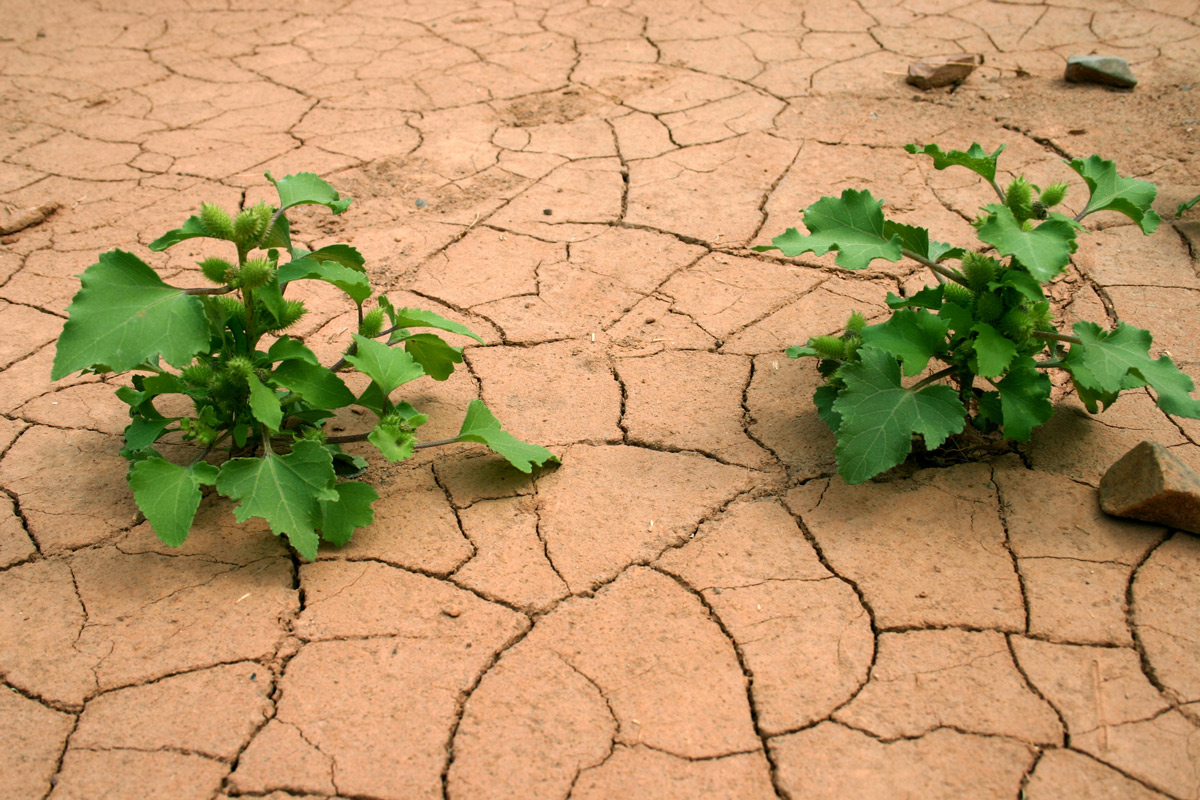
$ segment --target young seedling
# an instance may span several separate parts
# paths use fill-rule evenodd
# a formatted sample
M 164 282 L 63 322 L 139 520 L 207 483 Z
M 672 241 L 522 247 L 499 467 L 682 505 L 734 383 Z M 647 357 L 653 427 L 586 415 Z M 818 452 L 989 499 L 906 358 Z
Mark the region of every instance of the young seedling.
M 1059 332 L 1042 286 L 1067 268 L 1083 218 L 1100 211 L 1116 211 L 1132 219 L 1149 236 L 1161 220 L 1150 207 L 1157 191 L 1151 183 L 1118 176 L 1114 163 L 1095 156 L 1066 162 L 1085 182 L 1091 195 L 1081 211 L 1072 217 L 1050 210 L 1064 201 L 1068 187 L 1064 182 L 1041 189 L 1018 176 L 1003 189 L 996 182 L 997 161 L 1004 145 L 989 154 L 976 143 L 965 151 L 944 151 L 937 145 L 906 145 L 907 151 L 932 157 L 934 169 L 961 166 L 985 178 L 1001 202 L 985 205 L 974 223 L 982 248 L 972 251 L 932 240 L 929 230 L 884 219 L 881 202 L 868 192 L 845 189 L 840 198 L 824 197 L 802 212 L 808 235 L 791 228 L 758 251 L 777 249 L 788 257 L 837 251 L 836 265 L 861 270 L 878 258 L 894 262 L 905 256 L 927 267 L 938 281 L 909 297 L 887 296 L 893 315 L 883 323 L 867 326 L 861 313 L 851 314 L 844 335 L 812 337 L 805 346 L 788 348 L 789 357 L 815 357 L 826 382 L 813 394 L 818 413 L 835 433 L 838 470 L 847 483 L 861 483 L 901 463 L 911 451 L 914 435 L 921 435 L 926 449 L 938 448 L 968 423 L 984 433 L 1000 432 L 1009 440 L 1028 441 L 1034 428 L 1052 416 L 1050 368 L 1068 371 L 1078 396 L 1092 414 L 1114 402 L 1122 390 L 1150 385 L 1160 408 L 1170 414 L 1200 419 L 1200 402 L 1190 396 L 1195 385 L 1167 356 L 1150 357 L 1151 333 L 1122 323 L 1109 331 L 1092 322 L 1075 323 L 1072 335 Z
M 471 401 L 459 434 L 449 440 L 421 442 L 415 432 L 428 419 L 408 402 L 392 398 L 398 387 L 423 376 L 446 381 L 463 354 L 427 328 L 482 340 L 464 326 L 428 311 L 394 307 L 384 294 L 375 297 L 372 309 L 363 310 L 373 294 L 360 252 L 346 244 L 329 245 L 311 252 L 292 244 L 287 210 L 314 203 L 341 215 L 351 203 L 315 174 L 301 173 L 277 180 L 266 174 L 280 196 L 278 208 L 262 202 L 231 217 L 216 205 L 202 204 L 200 212 L 149 245 L 156 253 L 186 240 L 201 237 L 231 243 L 236 259 L 206 258 L 198 266 L 213 286 L 184 288 L 168 285 L 136 255 L 119 250 L 105 252 L 83 275 L 58 344 L 51 377 L 58 379 L 73 373 L 138 373 L 115 393 L 131 410 L 122 453 L 130 462 L 128 480 L 136 502 L 163 543 L 177 547 L 188 537 L 205 485 L 236 502 L 236 520 L 261 517 L 305 558 L 315 560 L 320 539 L 338 545 L 348 543 L 355 529 L 371 523 L 377 492 L 365 482 L 340 479 L 361 474 L 367 462 L 342 451 L 342 443 L 367 440 L 390 462 L 406 459 L 420 448 L 470 441 L 485 444 L 523 472 L 557 460 L 547 449 L 518 440 L 504 430 L 482 402 Z M 339 361 L 327 368 L 299 339 L 285 333 L 306 313 L 303 300 L 285 298 L 289 285 L 300 280 L 323 280 L 347 294 L 357 310 L 358 327 Z M 323 426 L 341 407 L 364 407 L 377 420 L 371 431 L 343 436 L 328 436 Z M 154 445 L 170 433 L 200 449 L 185 465 L 168 460 Z M 179 394 L 191 400 L 191 414 L 168 417 L 155 406 L 157 398 Z M 371 380 L 357 397 L 338 374 L 353 368 Z

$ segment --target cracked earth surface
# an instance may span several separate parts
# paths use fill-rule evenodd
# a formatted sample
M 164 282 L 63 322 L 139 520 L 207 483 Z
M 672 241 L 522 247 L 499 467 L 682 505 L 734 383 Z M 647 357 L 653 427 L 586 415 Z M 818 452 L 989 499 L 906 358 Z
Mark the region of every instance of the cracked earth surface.
M 848 275 L 825 257 L 789 261 L 749 250 L 798 222 L 797 210 L 846 186 L 872 189 L 895 218 L 964 244 L 983 188 L 966 173 L 938 172 L 899 149 L 909 141 L 1009 146 L 1000 165 L 1043 185 L 1072 176 L 1059 161 L 1097 153 L 1157 185 L 1162 216 L 1200 191 L 1195 80 L 1200 76 L 1200 0 L 740 2 L 731 0 L 170 0 L 8 4 L 0 24 L 0 322 L 0 738 L 0 769 L 7 798 L 356 798 L 360 800 L 678 798 L 1160 799 L 1200 798 L 1200 539 L 1100 514 L 1094 490 L 1104 469 L 1139 440 L 1153 438 L 1200 467 L 1200 424 L 1166 417 L 1140 392 L 1095 419 L 1062 387 L 1056 416 L 1020 452 L 955 466 L 904 471 L 854 488 L 833 477 L 832 438 L 810 405 L 816 370 L 783 357 L 783 347 L 839 330 L 851 309 L 879 318 L 887 292 L 914 292 L 926 279 L 907 261 Z M 260 526 L 237 527 L 226 505 L 207 500 L 184 547 L 165 548 L 136 513 L 118 454 L 124 414 L 108 379 L 47 380 L 55 341 L 80 273 L 106 248 L 131 248 L 181 283 L 196 279 L 197 247 L 151 257 L 143 246 L 207 201 L 231 206 L 264 198 L 262 172 L 316 171 L 356 201 L 343 218 L 296 213 L 295 236 L 309 246 L 351 241 L 396 303 L 432 308 L 481 332 L 459 375 L 414 397 L 433 412 L 427 438 L 453 435 L 469 400 L 481 396 L 516 435 L 553 447 L 563 464 L 530 480 L 476 449 L 441 452 L 368 473 L 383 499 L 351 545 L 304 564 Z M 1087 235 L 1053 298 L 1065 321 L 1125 319 L 1150 329 L 1186 372 L 1200 378 L 1198 228 L 1167 225 L 1147 239 L 1122 217 L 1106 217 Z M 914 56 L 982 52 L 987 62 L 957 91 L 916 92 L 898 78 Z M 1092 52 L 1128 58 L 1142 84 L 1129 93 L 1061 82 L 1066 56 Z M 312 289 L 302 334 L 323 356 L 335 355 L 350 318 L 333 293 Z

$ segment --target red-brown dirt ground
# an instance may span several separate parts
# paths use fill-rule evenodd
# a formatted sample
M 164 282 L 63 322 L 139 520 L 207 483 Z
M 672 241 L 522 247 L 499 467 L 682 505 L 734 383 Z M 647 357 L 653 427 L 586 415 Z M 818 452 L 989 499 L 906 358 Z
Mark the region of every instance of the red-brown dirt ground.
M 936 171 L 904 143 L 1007 145 L 1000 171 L 1073 186 L 1066 205 L 1076 212 L 1086 189 L 1062 159 L 1098 154 L 1157 186 L 1162 229 L 1146 238 L 1124 216 L 1096 215 L 1054 297 L 1061 319 L 1140 324 L 1193 378 L 1200 377 L 1200 223 L 1173 223 L 1176 205 L 1200 193 L 1200 0 L 837 0 L 69 0 L 7 3 L 0 30 L 0 652 L 0 795 L 6 798 L 490 800 L 919 798 L 923 800 L 1181 800 L 1200 797 L 1200 541 L 1193 535 L 1103 516 L 1094 490 L 1106 467 L 1141 439 L 1155 439 L 1200 468 L 1200 422 L 1168 418 L 1141 389 L 1095 418 L 1063 387 L 1055 417 L 1018 451 L 970 463 L 911 468 L 853 487 L 834 475 L 833 438 L 811 407 L 816 368 L 782 353 L 812 335 L 838 333 L 852 309 L 878 319 L 888 292 L 915 291 L 927 276 L 908 260 L 848 274 L 826 257 L 790 260 L 750 250 L 799 222 L 798 210 L 847 186 L 872 190 L 893 217 L 964 245 L 988 188 L 964 170 Z M 425 436 L 453 435 L 469 401 L 481 396 L 515 435 L 552 447 L 563 463 L 529 479 L 477 446 L 435 450 L 367 474 L 381 495 L 374 524 L 307 564 L 260 525 L 237 526 L 224 499 L 208 497 L 184 547 L 164 547 L 136 511 L 119 454 L 126 409 L 111 393 L 123 378 L 48 380 L 55 343 L 80 274 L 105 249 L 128 248 L 183 285 L 196 279 L 200 244 L 151 255 L 144 246 L 209 201 L 231 207 L 271 197 L 265 173 L 317 172 L 355 202 L 345 216 L 297 212 L 295 238 L 309 246 L 350 241 L 395 303 L 430 308 L 478 330 L 486 343 L 466 342 L 466 370 L 416 395 L 434 415 Z M 902 81 L 914 57 L 981 52 L 985 62 L 960 88 L 921 92 Z M 302 335 L 324 353 L 341 348 L 350 316 L 335 292 L 310 291 Z M 1140 82 L 1132 91 L 1062 81 L 1067 56 L 1092 53 L 1127 58 Z

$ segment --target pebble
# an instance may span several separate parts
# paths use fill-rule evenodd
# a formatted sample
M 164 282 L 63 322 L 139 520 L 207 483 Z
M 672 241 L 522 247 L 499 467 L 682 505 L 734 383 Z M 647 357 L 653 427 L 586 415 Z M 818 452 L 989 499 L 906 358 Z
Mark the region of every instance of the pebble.
M 1133 88 L 1138 82 L 1125 59 L 1115 57 L 1093 56 L 1071 56 L 1068 60 L 1064 78 L 1070 82 L 1083 82 L 1098 83 L 1123 88 Z
M 1159 524 L 1200 534 L 1200 477 L 1165 447 L 1157 442 L 1143 441 L 1110 467 L 1101 480 L 1099 490 L 1100 507 L 1105 513 Z
M 427 207 L 428 203 L 423 199 L 418 198 L 415 202 L 415 206 L 419 209 Z
M 972 54 L 961 54 L 946 56 L 930 56 L 909 64 L 906 82 L 921 89 L 937 88 L 961 83 L 973 72 L 980 60 L 979 56 Z
M 544 215 L 548 216 L 552 215 L 552 210 L 548 208 L 542 210 Z

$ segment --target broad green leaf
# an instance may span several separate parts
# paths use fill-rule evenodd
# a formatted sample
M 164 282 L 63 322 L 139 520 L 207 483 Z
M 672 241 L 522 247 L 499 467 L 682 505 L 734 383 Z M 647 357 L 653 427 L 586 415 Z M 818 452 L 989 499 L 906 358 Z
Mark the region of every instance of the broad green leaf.
M 930 450 L 940 446 L 950 434 L 961 432 L 966 413 L 954 389 L 944 385 L 931 385 L 914 392 L 901 384 L 899 365 L 892 354 L 874 347 L 864 347 L 859 350 L 860 362 L 843 366 L 840 374 L 846 385 L 831 408 L 842 418 L 837 433 L 838 444 L 835 450 L 841 475 L 848 484 L 858 484 L 901 463 L 910 452 L 913 433 L 921 434 Z
M 794 346 L 788 347 L 785 351 L 785 355 L 790 358 L 813 357 L 817 357 L 820 355 L 812 348 L 806 345 L 804 346 Z
M 431 311 L 404 307 L 396 310 L 385 296 L 380 296 L 379 301 L 380 307 L 384 309 L 394 327 L 401 329 L 416 327 L 429 327 L 463 335 L 482 343 L 484 340 L 465 326 L 445 318 Z
M 1003 374 L 1008 368 L 1017 354 L 1016 345 L 990 325 L 985 323 L 976 323 L 971 329 L 976 335 L 972 343 L 974 354 L 971 360 L 973 371 L 981 377 L 990 378 Z
M 996 384 L 999 394 L 1004 435 L 1008 438 L 1017 441 L 1028 441 L 1034 428 L 1048 420 L 1053 414 L 1054 409 L 1050 401 L 1051 383 L 1049 376 L 1034 367 L 1034 360 L 1028 356 L 1018 359 L 1004 378 Z
M 154 252 L 160 252 L 178 243 L 189 239 L 201 237 L 216 238 L 210 236 L 205 230 L 199 216 L 193 215 L 187 219 L 181 227 L 167 232 L 149 244 L 148 248 Z
M 839 388 L 826 384 L 817 388 L 814 393 L 813 400 L 819 416 L 836 435 L 841 423 L 840 414 L 833 410 L 833 405 L 839 394 Z
M 336 484 L 337 500 L 322 500 L 319 505 L 320 518 L 313 523 L 320 528 L 322 539 L 338 546 L 348 543 L 356 529 L 370 524 L 373 520 L 373 511 L 371 504 L 378 499 L 378 494 L 370 485 L 356 481 L 347 481 Z
M 129 484 L 139 507 L 162 542 L 172 547 L 181 545 L 187 537 L 202 497 L 200 485 L 215 483 L 217 469 L 202 461 L 191 468 L 176 465 L 157 456 L 135 462 L 129 472 Z
M 923 308 L 897 310 L 889 320 L 883 323 L 865 327 L 861 333 L 864 344 L 887 351 L 904 362 L 904 375 L 910 377 L 920 374 L 926 367 L 931 358 L 946 351 L 947 322 Z
M 317 261 L 310 257 L 305 257 L 280 266 L 277 279 L 282 286 L 290 282 L 303 279 L 315 279 L 327 282 L 343 290 L 359 305 L 372 295 L 368 277 L 361 271 L 341 264 L 333 260 Z
M 969 310 L 953 302 L 945 302 L 939 312 L 939 317 L 947 323 L 950 330 L 956 334 L 967 335 L 974 323 L 974 319 Z
M 899 238 L 902 248 L 916 253 L 936 263 L 945 258 L 961 258 L 964 252 L 962 248 L 957 248 L 948 244 L 930 240 L 928 229 L 885 220 L 884 225 L 884 235 L 889 237 L 894 235 Z
M 1149 384 L 1157 395 L 1157 405 L 1168 414 L 1200 419 L 1200 401 L 1189 396 L 1195 387 L 1190 377 L 1180 371 L 1169 356 L 1163 355 L 1155 361 L 1148 353 L 1153 339 L 1148 331 L 1121 323 L 1111 332 L 1104 332 L 1096 323 L 1080 322 L 1074 325 L 1075 334 L 1082 340 L 1082 344 L 1072 344 L 1065 361 L 1065 366 L 1070 369 L 1076 382 L 1098 396 L 1109 395 L 1129 387 L 1128 380 L 1130 376 Z
M 300 249 L 292 250 L 292 259 L 308 258 L 322 263 L 327 262 L 333 262 L 345 267 L 361 272 L 365 272 L 365 259 L 354 246 L 343 244 L 336 244 L 327 246 L 311 252 Z
M 319 360 L 316 355 L 299 340 L 287 336 L 283 336 L 274 342 L 267 352 L 269 360 L 273 363 L 292 360 L 301 360 L 314 365 L 319 365 Z
M 890 292 L 886 299 L 887 305 L 893 309 L 916 307 L 932 309 L 938 309 L 942 306 L 944 285 L 938 284 L 925 287 L 910 297 L 902 298 Z
M 424 375 L 424 370 L 408 352 L 396 347 L 392 347 L 357 334 L 351 334 L 357 345 L 357 353 L 346 356 L 346 360 L 373 380 L 380 388 L 385 396 L 401 385 Z
M 202 304 L 198 298 L 163 282 L 152 269 L 134 255 L 120 250 L 103 253 L 81 276 L 82 286 L 68 309 L 69 318 L 59 339 L 51 379 L 58 379 L 79 370 L 102 365 L 116 372 L 127 371 L 160 356 L 171 366 L 181 367 L 189 363 L 196 354 L 207 351 L 210 341 L 210 326 Z
M 150 446 L 157 440 L 176 418 L 156 417 L 148 417 L 139 415 L 134 417 L 124 431 L 125 445 L 123 452 L 134 452 Z
M 874 199 L 870 192 L 845 189 L 840 198 L 828 197 L 821 198 L 804 212 L 803 220 L 810 233 L 803 236 L 793 227 L 773 239 L 773 245 L 754 248 L 760 250 L 779 249 L 785 256 L 794 257 L 810 251 L 819 256 L 833 250 L 839 251 L 835 263 L 847 269 L 863 269 L 873 260 L 879 258 L 894 262 L 901 258 L 901 243 L 898 235 L 885 233 L 882 201 Z
M 1046 282 L 1056 277 L 1069 262 L 1070 256 L 1075 250 L 1075 226 L 1068 221 L 1056 218 L 1048 219 L 1030 231 L 1024 231 L 1021 224 L 1006 206 L 995 204 L 984 207 L 990 214 L 978 228 L 978 238 L 985 243 L 993 245 L 1000 255 L 1013 256 L 1037 281 Z
M 255 375 L 251 374 L 247 378 L 249 389 L 249 405 L 256 420 L 266 425 L 273 431 L 278 431 L 282 423 L 282 410 L 280 401 L 275 391 L 262 383 Z
M 1004 287 L 1010 287 L 1016 290 L 1022 295 L 1035 303 L 1044 301 L 1046 299 L 1040 283 L 1030 274 L 1020 270 L 1007 270 L 995 281 L 989 283 L 988 288 L 993 289 Z
M 383 456 L 392 462 L 398 462 L 409 458 L 413 453 L 417 439 L 413 432 L 405 430 L 398 426 L 388 425 L 381 422 L 368 434 L 368 441 L 377 447 Z
M 270 232 L 262 241 L 260 247 L 264 249 L 271 248 L 279 248 L 287 251 L 291 251 L 290 224 L 286 216 L 280 215 Z M 276 260 L 277 253 L 272 258 Z
M 923 145 L 909 144 L 904 147 L 908 153 L 929 155 L 933 160 L 935 169 L 942 170 L 951 166 L 962 166 L 980 175 L 994 184 L 998 158 L 1006 146 L 1002 144 L 989 156 L 978 143 L 973 143 L 966 151 L 953 150 L 944 152 L 937 144 Z
M 1067 162 L 1069 167 L 1079 174 L 1087 184 L 1091 194 L 1087 206 L 1079 215 L 1080 219 L 1094 212 L 1105 210 L 1115 211 L 1125 215 L 1138 224 L 1144 233 L 1148 235 L 1154 232 L 1161 220 L 1159 216 L 1151 207 L 1156 195 L 1156 188 L 1154 184 L 1136 179 L 1120 177 L 1117 173 L 1115 163 L 1094 155 L 1085 160 L 1077 159 Z
M 305 360 L 293 359 L 280 363 L 272 373 L 272 378 L 275 383 L 292 391 L 301 396 L 306 402 L 323 409 L 336 409 L 355 403 L 355 397 L 342 380 L 327 368 Z
M 549 462 L 558 463 L 558 458 L 548 450 L 540 446 L 521 441 L 502 429 L 500 423 L 480 400 L 472 400 L 456 440 L 482 443 L 504 458 L 511 464 L 523 472 L 530 473 L 533 466 L 541 466 Z
M 405 349 L 422 367 L 425 373 L 435 380 L 444 381 L 454 372 L 454 365 L 463 362 L 462 348 L 452 347 L 435 334 L 421 333 L 411 335 L 403 340 Z
M 263 305 L 276 320 L 282 320 L 286 314 L 286 307 L 282 292 L 282 286 L 277 275 L 270 282 L 253 290 L 253 297 Z
M 316 441 L 297 441 L 292 452 L 285 455 L 270 453 L 261 458 L 241 458 L 228 461 L 222 467 L 216 482 L 218 492 L 239 503 L 235 509 L 235 517 L 240 524 L 253 516 L 265 519 L 276 535 L 286 535 L 294 548 L 309 561 L 316 560 L 318 541 L 314 521 L 320 512 L 318 504 L 322 501 L 339 500 L 331 453 Z
M 351 198 L 341 199 L 339 193 L 328 183 L 313 173 L 305 172 L 287 176 L 276 181 L 269 172 L 264 176 L 276 186 L 280 199 L 280 208 L 285 210 L 294 206 L 308 204 L 317 204 L 326 206 L 335 214 L 340 214 L 346 210 L 352 202 Z

